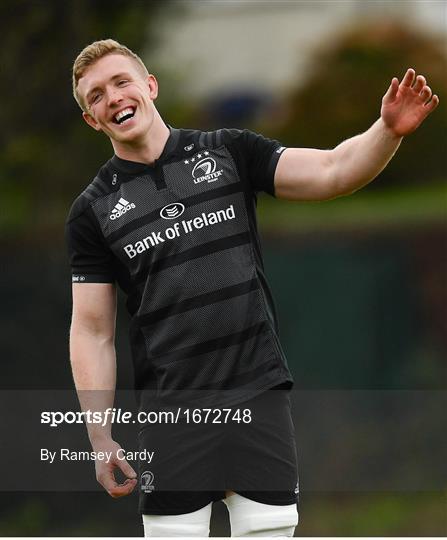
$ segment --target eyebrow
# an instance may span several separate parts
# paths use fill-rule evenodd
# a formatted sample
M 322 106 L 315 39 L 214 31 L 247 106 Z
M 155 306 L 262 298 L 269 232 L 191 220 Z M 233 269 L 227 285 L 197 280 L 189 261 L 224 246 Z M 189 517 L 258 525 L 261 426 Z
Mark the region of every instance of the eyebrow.
M 122 77 L 130 77 L 130 73 L 123 72 L 115 75 L 110 78 L 107 82 L 114 81 Z M 92 94 L 101 89 L 101 87 L 97 85 L 96 86 L 87 92 L 86 98 L 87 102 L 88 102 Z

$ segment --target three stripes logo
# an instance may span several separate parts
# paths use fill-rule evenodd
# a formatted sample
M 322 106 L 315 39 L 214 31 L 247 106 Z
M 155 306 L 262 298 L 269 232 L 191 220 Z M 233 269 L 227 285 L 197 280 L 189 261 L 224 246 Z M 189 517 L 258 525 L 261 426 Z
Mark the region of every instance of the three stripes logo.
M 136 207 L 134 203 L 130 203 L 123 198 L 120 198 L 118 202 L 119 203 L 116 203 L 114 208 L 109 218 L 112 220 L 118 219 L 120 217 L 128 211 L 135 208 Z
M 162 208 L 160 212 L 160 216 L 164 219 L 174 219 L 178 217 L 184 213 L 185 207 L 182 203 L 172 203 Z

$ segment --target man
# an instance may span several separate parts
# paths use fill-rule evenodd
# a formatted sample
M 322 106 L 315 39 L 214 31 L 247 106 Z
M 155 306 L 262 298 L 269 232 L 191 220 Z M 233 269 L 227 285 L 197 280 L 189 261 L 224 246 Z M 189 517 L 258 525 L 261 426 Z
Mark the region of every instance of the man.
M 245 413 L 246 424 L 237 421 L 214 432 L 204 424 L 149 427 L 140 431 L 140 449 L 160 441 L 170 445 L 169 457 L 156 456 L 150 470 L 140 463 L 140 505 L 146 536 L 208 536 L 212 500 L 224 499 L 230 513 L 232 536 L 292 536 L 298 520 L 296 508 L 297 484 L 295 445 L 288 392 L 293 382 L 277 336 L 277 320 L 263 269 L 255 215 L 257 192 L 261 190 L 284 200 L 324 200 L 352 193 L 378 176 L 399 147 L 402 137 L 414 131 L 439 103 L 423 77 L 408 69 L 401 83 L 394 77 L 382 101 L 381 117 L 367 131 L 329 150 L 290 148 L 251 132 L 225 129 L 207 133 L 194 130 L 179 130 L 166 126 L 153 103 L 158 93 L 158 83 L 135 54 L 111 39 L 92 43 L 81 52 L 73 66 L 73 91 L 87 125 L 109 136 L 115 153 L 74 203 L 67 221 L 67 239 L 73 272 L 73 315 L 70 339 L 71 363 L 82 407 L 104 410 L 113 406 L 115 383 L 115 358 L 114 339 L 116 304 L 115 281 L 128 295 L 127 307 L 132 317 L 130 335 L 140 409 L 147 410 L 152 401 L 146 401 L 143 392 L 152 390 L 158 400 L 176 402 L 178 392 L 188 390 L 199 392 L 185 402 Z M 96 461 L 97 479 L 113 498 L 130 494 L 137 484 L 136 473 L 127 461 L 115 457 L 110 463 Z M 88 432 L 94 450 L 116 454 L 120 447 L 111 437 L 111 426 L 89 425 Z M 113 474 L 117 466 L 128 479 L 119 485 Z M 100 391 L 94 404 L 87 391 Z

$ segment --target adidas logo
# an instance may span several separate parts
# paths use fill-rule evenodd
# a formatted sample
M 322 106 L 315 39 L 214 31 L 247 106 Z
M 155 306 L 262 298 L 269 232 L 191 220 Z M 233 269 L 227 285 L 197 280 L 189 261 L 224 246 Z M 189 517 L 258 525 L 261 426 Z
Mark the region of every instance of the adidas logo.
M 113 220 L 117 219 L 127 212 L 128 211 L 135 208 L 136 207 L 134 203 L 130 203 L 123 198 L 120 198 L 118 202 L 119 203 L 116 203 L 111 215 L 109 216 L 111 220 Z

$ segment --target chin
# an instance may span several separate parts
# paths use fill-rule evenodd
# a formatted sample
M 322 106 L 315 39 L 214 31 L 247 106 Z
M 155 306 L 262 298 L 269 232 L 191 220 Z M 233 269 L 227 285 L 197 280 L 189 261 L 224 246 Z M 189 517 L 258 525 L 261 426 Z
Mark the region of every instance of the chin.
M 143 139 L 147 133 L 148 129 L 141 126 L 135 126 L 130 130 L 126 132 L 115 132 L 112 138 L 118 142 L 127 143 L 135 143 Z
M 135 133 L 129 132 L 127 133 L 115 133 L 110 136 L 110 138 L 117 142 L 122 143 L 133 143 L 138 141 L 141 137 L 141 133 Z

